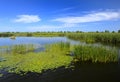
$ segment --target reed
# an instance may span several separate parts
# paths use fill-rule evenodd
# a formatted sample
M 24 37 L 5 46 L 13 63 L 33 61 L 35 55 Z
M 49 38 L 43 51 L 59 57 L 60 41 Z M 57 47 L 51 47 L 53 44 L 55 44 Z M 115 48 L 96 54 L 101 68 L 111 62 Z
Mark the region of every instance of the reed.
M 9 51 L 13 54 L 24 54 L 28 52 L 31 52 L 35 50 L 35 46 L 32 44 L 19 44 L 21 45 L 17 45 L 11 46 L 11 51 Z
M 0 53 L 3 54 L 24 54 L 28 52 L 33 52 L 35 49 L 35 45 L 31 44 L 17 44 L 19 45 L 6 46 L 1 46 L 0 49 Z
M 79 60 L 80 61 L 86 61 L 96 63 L 96 62 L 107 63 L 114 62 L 118 62 L 118 54 L 116 49 L 104 48 L 106 47 L 101 46 L 97 46 L 83 45 L 78 45 L 74 47 L 74 54 L 75 54 L 74 58 Z
M 100 42 L 103 43 L 109 44 L 113 44 L 117 45 L 120 44 L 120 33 L 71 33 L 67 34 L 67 37 L 71 39 L 77 40 L 84 41 L 88 43 Z

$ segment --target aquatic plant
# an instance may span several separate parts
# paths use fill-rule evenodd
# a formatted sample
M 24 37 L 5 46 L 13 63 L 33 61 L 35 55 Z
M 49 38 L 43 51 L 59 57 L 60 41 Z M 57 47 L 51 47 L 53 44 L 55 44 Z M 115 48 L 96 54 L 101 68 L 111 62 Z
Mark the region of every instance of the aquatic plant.
M 3 54 L 7 54 L 5 53 L 10 54 L 25 54 L 25 53 L 34 51 L 36 46 L 33 44 L 16 44 L 18 45 L 6 46 L 1 46 L 0 49 L 0 53 Z
M 75 58 L 74 56 L 74 58 L 79 60 L 80 61 L 85 61 L 94 62 L 92 63 L 97 62 L 107 63 L 114 62 L 118 62 L 118 57 L 117 50 L 115 49 L 106 48 L 102 46 L 97 46 L 83 45 L 76 45 L 74 49 Z
M 24 54 L 28 52 L 34 51 L 35 50 L 35 46 L 32 44 L 21 44 L 17 45 L 11 46 L 11 53 L 14 54 Z
M 84 41 L 88 43 L 100 42 L 103 43 L 109 44 L 113 44 L 117 45 L 120 44 L 120 33 L 71 33 L 67 34 L 67 37 L 71 39 L 77 40 Z
M 58 68 L 63 66 L 66 67 L 70 66 L 72 62 L 77 61 L 83 62 L 84 61 L 88 61 L 94 63 L 100 62 L 103 63 L 117 62 L 118 60 L 117 50 L 113 49 L 106 48 L 102 46 L 98 46 L 80 45 L 72 45 L 72 49 L 69 42 L 64 43 L 62 42 L 58 43 L 55 43 L 50 45 L 46 45 L 46 50 L 38 53 L 33 52 L 29 52 L 24 55 L 21 55 L 21 53 L 11 54 L 3 54 L 5 55 L 0 54 L 0 57 L 6 61 L 0 61 L 0 69 L 4 69 L 11 73 L 24 74 L 28 73 L 29 72 L 33 72 L 42 73 L 42 72 L 50 69 L 51 70 Z M 74 52 L 72 56 L 70 56 L 70 51 Z
M 46 47 L 46 50 L 48 51 L 44 51 L 37 53 L 31 52 L 27 53 L 24 55 L 18 54 L 18 53 L 15 55 L 11 55 L 7 54 L 1 55 L 0 56 L 6 60 L 7 61 L 4 61 L 0 62 L 0 67 L 1 69 L 5 68 L 11 73 L 16 73 L 21 74 L 29 72 L 33 72 L 42 73 L 40 72 L 45 71 L 51 69 L 51 70 L 54 69 L 58 68 L 62 66 L 66 67 L 70 65 L 73 58 L 71 56 L 67 56 L 66 53 L 68 45 L 68 44 L 59 43 L 55 43 L 55 44 L 50 45 Z M 64 49 L 61 50 L 61 45 L 63 49 L 64 47 Z M 65 46 L 62 46 L 63 45 Z

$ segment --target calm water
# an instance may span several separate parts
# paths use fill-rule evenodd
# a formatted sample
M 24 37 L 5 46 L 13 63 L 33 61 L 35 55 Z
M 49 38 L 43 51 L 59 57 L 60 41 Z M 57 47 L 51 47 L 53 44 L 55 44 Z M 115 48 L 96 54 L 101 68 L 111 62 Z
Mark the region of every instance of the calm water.
M 8 74 L 5 76 L 0 78 L 0 82 L 120 82 L 120 65 L 115 63 L 107 64 L 89 64 L 84 63 L 80 64 L 75 64 L 75 68 L 74 70 L 68 69 L 60 69 L 62 68 L 55 70 L 57 71 L 51 72 L 53 71 L 49 71 L 46 73 L 40 74 L 32 73 L 28 74 L 25 76 L 21 76 L 14 74 Z M 46 44 L 50 44 L 58 42 L 70 42 L 72 44 L 76 44 L 81 42 L 77 41 L 71 40 L 65 37 L 16 37 L 16 39 L 4 38 L 0 38 L 0 46 L 8 46 L 18 44 L 36 44 L 40 46 L 40 47 L 45 45 Z M 102 45 L 100 44 L 92 44 L 95 46 Z M 80 44 L 84 44 L 86 43 L 82 43 Z M 119 52 L 120 54 L 120 51 L 118 51 Z
M 42 45 L 54 43 L 63 41 L 61 42 L 69 42 L 74 44 L 75 43 L 79 43 L 79 41 L 77 41 L 71 40 L 65 37 L 16 37 L 16 39 L 4 38 L 0 38 L 0 46 L 6 46 L 18 44 L 37 44 Z

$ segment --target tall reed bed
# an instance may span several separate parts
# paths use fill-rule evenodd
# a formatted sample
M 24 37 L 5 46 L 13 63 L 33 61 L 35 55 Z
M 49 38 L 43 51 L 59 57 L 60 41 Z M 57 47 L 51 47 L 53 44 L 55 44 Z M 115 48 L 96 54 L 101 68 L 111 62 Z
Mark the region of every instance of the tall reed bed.
M 74 48 L 74 54 L 75 54 L 74 58 L 79 60 L 80 61 L 86 61 L 96 63 L 96 62 L 107 63 L 114 62 L 118 62 L 118 54 L 116 49 L 104 48 L 106 47 L 101 46 L 97 46 L 83 45 L 76 45 Z
M 100 42 L 110 44 L 116 44 L 116 45 L 120 44 L 120 33 L 70 33 L 66 35 L 68 36 L 67 37 L 71 39 L 83 41 L 85 41 L 89 43 Z
M 14 54 L 24 54 L 28 52 L 31 52 L 35 50 L 35 45 L 31 44 L 19 44 L 21 45 L 17 45 L 11 46 L 11 53 Z
M 3 54 L 24 54 L 28 52 L 31 52 L 35 50 L 35 45 L 33 44 L 16 44 L 18 45 L 6 46 L 1 46 L 0 49 L 0 53 Z

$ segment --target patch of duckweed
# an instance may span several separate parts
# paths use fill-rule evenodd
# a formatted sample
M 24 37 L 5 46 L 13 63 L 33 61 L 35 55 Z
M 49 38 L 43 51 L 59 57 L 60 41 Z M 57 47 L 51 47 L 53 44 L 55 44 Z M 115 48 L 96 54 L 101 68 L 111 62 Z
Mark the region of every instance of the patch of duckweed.
M 70 65 L 73 58 L 71 56 L 67 56 L 66 53 L 67 52 L 69 47 L 70 47 L 69 44 L 62 43 L 56 44 L 58 43 L 54 44 L 53 44 L 46 47 L 46 51 L 41 52 L 37 53 L 32 52 L 24 54 L 7 54 L 1 55 L 1 57 L 6 59 L 6 61 L 0 62 L 0 68 L 3 69 L 1 68 L 6 68 L 8 72 L 22 74 L 20 73 L 34 72 L 41 73 L 43 71 L 47 71 L 45 70 L 51 69 L 51 70 L 59 67 L 64 66 L 66 67 Z

